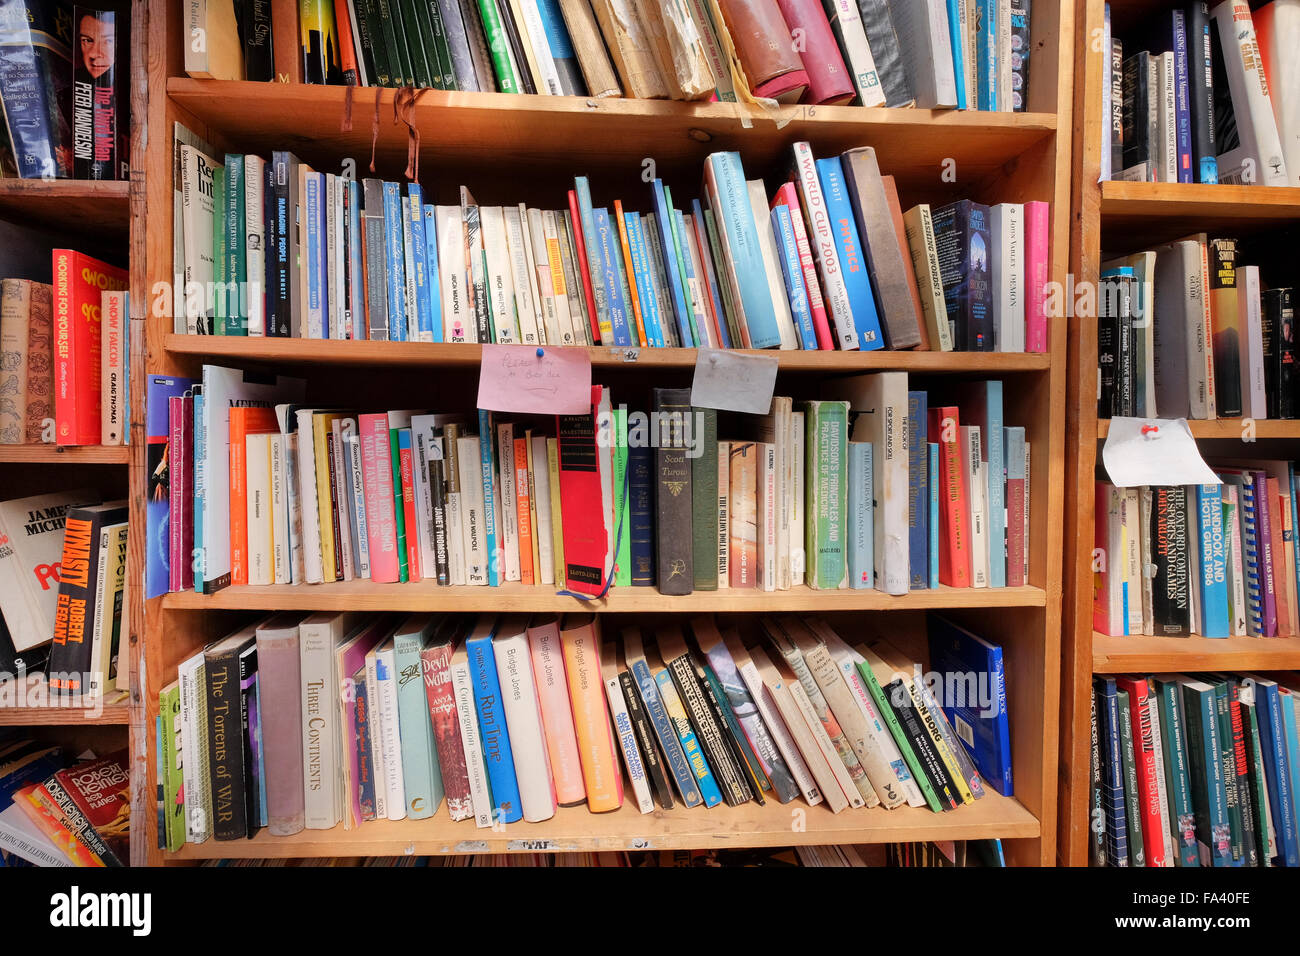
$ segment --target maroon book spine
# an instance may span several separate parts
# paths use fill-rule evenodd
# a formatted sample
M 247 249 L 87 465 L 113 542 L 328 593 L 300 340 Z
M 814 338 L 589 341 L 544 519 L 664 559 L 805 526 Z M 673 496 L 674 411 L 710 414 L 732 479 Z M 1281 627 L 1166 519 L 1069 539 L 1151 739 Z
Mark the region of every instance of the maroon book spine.
M 438 644 L 422 649 L 421 654 L 422 670 L 444 790 L 450 817 L 453 821 L 470 818 L 473 814 L 466 760 L 462 742 L 453 688 L 449 668 L 452 651 L 451 644 Z
M 194 585 L 193 543 L 194 539 L 194 399 L 192 394 L 187 394 L 182 397 L 181 449 L 180 502 L 179 518 L 181 543 L 180 580 L 182 590 L 192 589 Z M 176 521 L 177 512 L 173 510 L 171 520 Z
M 303 831 L 305 824 L 305 796 L 302 758 L 301 675 L 297 623 L 285 623 L 259 630 L 257 637 L 258 675 L 262 739 L 262 769 L 266 779 L 268 830 L 273 835 L 284 836 Z
M 819 0 L 776 0 L 786 23 L 802 30 L 800 56 L 808 81 L 808 88 L 803 102 L 816 105 L 847 104 L 856 95 L 856 91 L 823 8 Z
M 170 515 L 168 523 L 169 543 L 169 591 L 183 590 L 182 569 L 189 564 L 189 557 L 185 552 L 180 518 L 183 494 L 182 472 L 183 466 L 183 437 L 184 403 L 181 396 L 172 396 L 168 398 L 169 426 L 167 481 Z

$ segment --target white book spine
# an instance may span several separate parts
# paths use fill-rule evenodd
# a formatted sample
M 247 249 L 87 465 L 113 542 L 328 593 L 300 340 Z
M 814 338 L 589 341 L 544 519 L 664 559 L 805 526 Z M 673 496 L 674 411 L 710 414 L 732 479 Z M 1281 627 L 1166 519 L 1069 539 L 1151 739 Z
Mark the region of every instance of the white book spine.
M 997 16 L 996 30 L 997 42 L 997 107 L 1000 112 L 1012 112 L 1012 55 L 1011 0 L 997 0 L 996 12 Z M 1104 55 L 1102 60 L 1109 60 Z
M 501 506 L 498 527 L 501 538 L 501 549 L 503 553 L 504 581 L 521 581 L 521 564 L 519 546 L 519 535 L 514 460 L 513 423 L 498 424 L 498 458 L 500 477 L 499 482 Z
M 776 449 L 774 443 L 759 443 L 760 457 L 758 464 L 758 495 L 759 525 L 758 532 L 760 547 L 760 586 L 763 591 L 775 591 L 777 587 L 777 515 L 778 507 Z
M 347 240 L 347 222 L 344 215 L 343 194 L 347 187 L 347 180 L 342 176 L 336 176 L 329 196 L 334 216 L 334 224 L 330 234 L 329 246 L 332 308 L 338 339 L 352 339 L 350 313 L 347 303 L 347 264 L 344 250 Z
M 811 148 L 807 142 L 797 142 L 793 147 L 796 165 L 798 192 L 809 240 L 814 252 L 826 307 L 834 324 L 834 329 L 839 350 L 855 350 L 859 348 L 859 342 L 839 261 L 835 238 L 827 211 Z
M 254 154 L 248 154 L 245 158 L 245 208 L 246 254 L 245 296 L 247 315 L 247 335 L 252 336 L 265 336 L 265 301 L 263 297 L 265 278 L 265 231 L 263 197 L 265 170 L 265 160 Z
M 982 451 L 981 433 L 979 426 L 960 426 L 961 451 L 967 478 L 969 518 L 968 526 L 971 530 L 971 586 L 976 588 L 989 587 L 988 523 L 985 466 L 981 459 Z
M 492 827 L 491 797 L 489 792 L 480 737 L 476 718 L 474 694 L 468 660 L 454 658 L 450 668 L 462 743 L 465 755 L 472 804 L 476 826 L 480 828 Z
M 458 460 L 461 489 L 460 496 L 460 509 L 463 533 L 462 537 L 466 580 L 466 585 L 486 585 L 486 546 L 482 539 L 484 499 L 482 489 L 479 438 L 474 436 L 458 438 Z
M 540 72 L 538 88 L 538 92 L 558 96 L 563 94 L 557 70 L 545 28 L 542 22 L 537 0 L 519 0 L 519 5 L 522 10 L 530 44 L 532 48 L 537 67 Z
M 792 453 L 791 462 L 793 473 L 793 490 L 790 535 L 791 586 L 796 587 L 803 585 L 806 566 L 804 542 L 806 515 L 805 484 L 805 413 L 793 412 L 791 416 Z
M 271 511 L 273 584 L 291 584 L 290 541 L 286 465 L 286 435 L 276 433 L 270 437 Z
M 211 819 L 208 807 L 210 797 L 207 723 L 206 716 L 205 660 L 201 652 L 179 664 L 178 673 L 181 695 L 182 747 L 182 783 L 185 795 L 186 843 L 202 843 L 211 836 Z
M 557 323 L 563 345 L 573 345 L 578 344 L 575 325 L 571 311 L 567 286 L 560 254 L 559 233 L 556 211 L 546 210 L 541 213 L 553 296 L 555 303 Z
M 430 427 L 417 425 L 418 419 L 414 419 L 412 427 L 415 461 L 413 472 L 417 542 L 419 549 L 423 578 L 437 578 L 436 560 L 437 554 L 434 525 L 434 510 L 432 488 L 428 479 L 429 469 L 434 458 L 432 446 L 442 441 L 434 436 Z
M 717 586 L 720 590 L 729 588 L 729 559 L 730 509 L 730 484 L 729 467 L 730 441 L 719 441 L 717 447 L 718 471 L 718 574 Z
M 533 228 L 528 208 L 521 202 L 518 207 L 523 262 L 531 295 L 532 309 L 530 322 L 537 335 L 536 344 L 556 344 L 546 338 L 545 307 L 543 300 L 543 291 L 538 281 L 539 278 L 534 253 Z M 517 274 L 516 281 L 520 281 Z
M 322 338 L 333 339 L 341 338 L 341 316 L 336 290 L 336 276 L 338 265 L 334 250 L 334 239 L 338 223 L 334 199 L 337 178 L 336 174 L 322 174 L 319 198 L 325 211 L 325 233 L 320 236 L 321 288 L 322 300 L 325 304 L 322 320 Z
M 547 461 L 546 438 L 542 436 L 534 436 L 531 440 L 531 461 L 537 522 L 534 536 L 537 543 L 540 568 L 534 568 L 542 584 L 555 585 L 551 496 L 559 490 L 550 488 L 550 477 Z
M 1177 81 L 1175 69 L 1175 57 L 1171 51 L 1160 56 L 1160 108 L 1159 127 L 1161 139 L 1162 181 L 1174 183 L 1178 182 L 1177 107 Z
M 505 719 L 510 740 L 523 815 L 526 822 L 540 822 L 554 817 L 556 802 L 548 750 L 542 724 L 540 706 L 532 665 L 527 634 L 522 632 L 493 639 L 494 656 L 503 697 Z
M 558 344 L 562 341 L 559 326 L 546 246 L 545 231 L 541 210 L 533 208 L 527 210 L 527 230 L 531 246 L 530 252 L 532 260 L 533 272 L 536 277 L 542 322 L 541 329 L 544 339 L 544 344 Z
M 331 698 L 337 693 L 337 681 L 334 674 L 333 629 L 329 621 L 305 621 L 299 627 L 300 667 L 302 720 L 305 828 L 310 829 L 330 829 L 342 820 L 342 805 L 335 783 L 337 771 L 335 756 L 339 746 L 337 711 Z
M 799 341 L 795 330 L 777 253 L 764 182 L 760 179 L 747 181 L 746 185 L 756 228 L 770 295 L 773 305 L 782 350 L 799 349 Z M 665 250 L 666 255 L 671 256 L 671 250 Z
M 248 560 L 248 584 L 253 585 L 268 585 L 274 583 L 272 515 L 270 506 L 271 474 L 269 435 L 262 433 L 246 435 L 246 517 Z
M 97 667 L 97 662 L 101 659 L 105 632 L 103 610 L 112 606 L 112 596 L 106 595 L 110 546 L 109 528 L 102 527 L 97 544 L 98 558 L 96 581 L 97 604 L 90 609 L 93 616 L 91 627 L 91 650 L 89 672 L 85 685 L 88 692 L 84 695 L 88 700 L 103 693 L 107 670 Z
M 835 10 L 842 31 L 844 51 L 848 66 L 853 76 L 853 82 L 862 106 L 884 106 L 885 99 L 856 0 L 835 0 Z
M 821 791 L 800 752 L 797 744 L 777 710 L 753 661 L 743 661 L 738 669 L 756 707 L 803 796 L 810 806 L 823 802 Z
M 619 742 L 627 772 L 640 813 L 647 814 L 654 812 L 654 806 L 645 769 L 638 746 L 634 729 L 630 719 L 625 698 L 617 676 L 611 676 L 604 681 L 615 733 Z
M 340 424 L 344 450 L 344 464 L 351 476 L 352 506 L 357 522 L 357 552 L 354 556 L 356 577 L 366 579 L 370 578 L 370 569 L 368 523 L 365 505 L 363 457 L 355 419 L 349 417 L 342 420 Z
M 298 472 L 302 535 L 302 547 L 305 581 L 310 584 L 323 582 L 323 571 L 314 449 L 313 413 L 311 409 L 302 409 L 297 412 Z
M 331 454 L 334 469 L 336 494 L 338 499 L 339 521 L 339 534 L 334 544 L 340 555 L 340 561 L 343 571 L 342 580 L 349 581 L 355 579 L 355 568 L 353 550 L 353 532 L 350 511 L 353 503 L 348 491 L 348 455 L 344 444 L 341 426 L 343 419 L 336 419 L 330 424 L 333 443 Z
M 959 0 L 959 20 L 962 30 L 964 67 L 967 108 L 973 110 L 978 109 L 978 94 L 980 66 L 976 52 L 978 50 L 977 11 L 975 5 L 979 0 Z
M 534 293 L 535 279 L 531 276 L 527 257 L 525 253 L 525 238 L 519 206 L 506 206 L 503 210 L 504 223 L 520 339 L 525 346 L 538 344 L 537 318 Z
M 1024 279 L 1025 245 L 1023 204 L 1008 203 L 992 206 L 991 221 L 992 242 L 996 256 L 992 264 L 994 296 L 996 349 L 1003 352 L 1023 352 L 1025 348 L 1025 306 Z
M 378 685 L 378 648 L 372 648 L 365 657 L 364 678 L 369 706 L 367 723 L 371 738 L 371 754 L 375 795 L 375 815 L 377 819 L 388 819 L 388 772 L 386 766 L 387 752 L 384 743 L 383 708 Z
M 903 61 L 910 62 L 909 76 L 912 80 L 917 107 L 926 109 L 953 108 L 956 104 L 956 84 L 948 25 L 946 0 L 912 0 L 902 3 L 889 3 Z
M 11 803 L 4 811 L 0 811 L 0 849 L 38 866 L 67 867 L 74 865 L 66 854 L 39 831 L 28 819 L 18 805 Z
M 387 797 L 387 819 L 396 821 L 406 818 L 406 802 L 403 767 L 400 748 L 400 736 L 397 697 L 397 677 L 394 645 L 390 639 L 375 652 L 376 683 L 379 693 L 379 713 L 382 730 L 382 740 L 385 788 Z M 376 775 L 376 790 L 380 779 Z
M 482 234 L 487 265 L 487 276 L 489 284 L 489 302 L 495 339 L 498 344 L 515 344 L 519 341 L 516 331 L 514 291 L 504 215 L 502 207 L 480 206 Z
M 1240 146 L 1217 158 L 1219 183 L 1255 183 L 1274 186 L 1290 185 L 1268 84 L 1264 74 L 1250 8 L 1246 0 L 1223 0 L 1210 13 L 1217 27 Z M 1284 95 L 1294 95 L 1294 90 L 1284 90 Z M 1287 55 L 1294 57 L 1294 49 Z
M 1230 569 L 1231 573 L 1233 636 L 1247 636 L 1245 588 L 1241 527 L 1238 510 L 1239 506 L 1237 488 L 1226 482 L 1222 487 L 1226 498 L 1234 507 L 1234 519 L 1228 531 L 1230 539 L 1231 555 Z
M 1261 51 L 1270 63 L 1270 73 L 1265 77 L 1269 82 L 1269 93 L 1290 185 L 1300 185 L 1300 58 L 1294 54 L 1300 47 L 1300 0 L 1272 0 L 1272 28 L 1267 38 L 1269 49 L 1264 51 L 1265 39 L 1260 37 Z
M 1243 403 L 1243 417 L 1262 419 L 1267 417 L 1263 347 L 1261 286 L 1258 266 L 1243 266 L 1238 268 L 1238 314 L 1244 341 L 1239 344 L 1240 369 Z
M 1138 635 L 1143 632 L 1142 603 L 1137 597 L 1141 593 L 1142 581 L 1141 549 L 1140 496 L 1137 489 L 1121 489 L 1121 526 L 1123 530 L 1123 573 L 1127 584 L 1128 602 L 1127 634 Z M 987 463 L 982 463 L 982 468 L 987 468 Z M 1189 552 L 1196 550 L 1189 547 Z
M 467 326 L 472 325 L 471 314 L 473 306 L 467 299 L 467 286 L 463 260 L 460 250 L 464 249 L 464 229 L 460 208 L 456 206 L 437 206 L 434 214 L 438 232 L 439 266 L 439 285 L 442 301 L 442 313 L 447 342 L 456 343 L 471 341 Z
M 815 742 L 822 757 L 828 764 L 842 793 L 850 806 L 855 808 L 864 806 L 865 800 L 850 776 L 846 767 L 829 737 L 806 691 L 799 680 L 785 683 Z

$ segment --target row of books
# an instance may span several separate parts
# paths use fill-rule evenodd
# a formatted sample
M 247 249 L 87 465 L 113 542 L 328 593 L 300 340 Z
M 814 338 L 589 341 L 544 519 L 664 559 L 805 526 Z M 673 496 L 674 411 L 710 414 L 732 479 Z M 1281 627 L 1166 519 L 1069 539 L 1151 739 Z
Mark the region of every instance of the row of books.
M 792 103 L 1024 111 L 1027 100 L 1031 43 L 1029 0 L 928 0 L 920 5 L 902 0 L 640 0 L 626 4 L 605 0 L 437 0 L 432 3 L 312 0 L 298 5 L 297 34 L 305 82 L 492 92 L 754 102 L 757 98 Z M 276 67 L 271 8 L 189 0 L 187 24 L 207 30 L 207 45 L 185 44 L 185 69 L 191 76 L 271 81 Z
M 1118 488 L 1100 480 L 1096 486 L 1096 546 L 1105 557 L 1094 577 L 1094 629 L 1109 635 L 1200 636 L 1218 638 L 1234 636 L 1279 637 L 1300 636 L 1300 557 L 1294 529 L 1300 526 L 1296 510 L 1300 494 L 1294 463 L 1285 461 L 1236 461 L 1228 465 L 1213 465 L 1221 483 L 1213 485 Z
M 1290 287 L 1265 288 L 1258 266 L 1241 264 L 1237 239 L 1211 238 L 1202 233 L 1102 263 L 1098 316 L 1098 417 L 1293 419 L 1299 414 L 1294 289 Z
M 0 503 L 0 593 L 0 679 L 45 676 L 50 696 L 86 701 L 128 687 L 127 669 L 118 667 L 127 585 L 128 511 L 125 501 L 101 503 L 91 491 L 82 490 L 49 493 Z
M 67 248 L 53 251 L 53 285 L 25 279 L 0 279 L 0 444 L 123 445 L 129 441 L 129 315 L 126 271 Z
M 789 178 L 771 196 L 762 179 L 748 179 L 738 152 L 713 153 L 706 160 L 700 198 L 675 205 L 672 190 L 656 177 L 650 184 L 645 215 L 614 199 L 613 210 L 593 204 L 588 178 L 578 175 L 562 209 L 482 205 L 462 186 L 459 205 L 428 204 L 419 185 L 355 179 L 314 170 L 289 152 L 223 155 L 177 126 L 174 329 L 179 333 L 412 341 L 664 347 L 1046 351 L 1051 206 L 1045 202 L 982 204 L 967 199 L 932 209 L 923 203 L 903 213 L 892 177 L 881 175 L 874 148 L 864 147 L 816 160 L 808 143 L 795 143 L 789 154 Z
M 1092 704 L 1090 817 L 1105 823 L 1091 828 L 1090 861 L 1098 866 L 1300 866 L 1294 779 L 1300 744 L 1295 715 L 1296 689 L 1257 675 L 1241 674 L 1168 675 L 1095 677 Z
M 91 6 L 74 5 L 63 0 L 8 0 L 0 5 L 0 95 L 6 127 L 6 137 L 19 177 L 39 179 L 66 178 L 105 180 L 128 180 L 130 159 L 129 54 L 129 4 L 108 2 Z
M 1213 3 L 1196 0 L 1181 7 L 1162 11 L 1129 36 L 1111 36 L 1110 3 L 1106 7 L 1103 89 L 1102 179 L 1154 182 L 1300 185 L 1300 75 L 1294 63 L 1294 51 L 1300 40 L 1300 1 L 1272 0 L 1252 11 L 1248 0 L 1223 0 Z
M 838 812 L 850 807 L 927 806 L 935 812 L 954 810 L 983 796 L 985 782 L 1007 796 L 1012 790 L 1002 649 L 939 617 L 928 620 L 932 673 L 923 680 L 920 664 L 881 638 L 851 647 L 823 620 L 783 616 L 758 622 L 773 653 L 706 616 L 689 620 L 690 646 L 678 625 L 659 626 L 645 640 L 638 626 L 626 626 L 618 640 L 603 634 L 599 615 L 412 615 L 404 620 L 350 613 L 281 614 L 241 628 L 187 660 L 160 694 L 158 771 L 168 849 L 208 839 L 243 839 L 265 826 L 273 836 L 386 819 L 428 819 L 446 802 L 451 821 L 473 819 L 477 827 L 548 820 L 561 807 L 585 804 L 592 813 L 616 810 L 624 803 L 624 772 L 638 811 L 802 800 Z
M 611 586 L 655 586 L 666 596 L 723 588 L 877 589 L 895 595 L 926 588 L 1023 586 L 1028 580 L 1030 446 L 1022 426 L 1006 425 L 1000 380 L 965 382 L 937 392 L 909 391 L 906 372 L 877 373 L 840 379 L 823 388 L 836 398 L 800 403 L 777 395 L 767 416 L 732 415 L 690 406 L 691 390 L 655 388 L 649 413 L 614 405 L 608 386 L 593 386 L 588 414 L 511 418 L 492 412 L 432 414 L 408 410 L 368 413 L 302 404 L 300 383 L 205 365 L 201 381 L 155 375 L 149 379 L 147 596 L 186 589 L 208 594 L 230 585 L 319 584 L 362 579 L 382 583 L 434 580 L 440 585 L 548 585 L 585 595 L 604 595 Z
M 0 852 L 29 864 L 41 866 L 122 867 L 130 864 L 130 785 L 125 750 L 98 758 L 92 753 L 75 754 L 60 746 L 47 746 L 19 735 L 0 740 Z

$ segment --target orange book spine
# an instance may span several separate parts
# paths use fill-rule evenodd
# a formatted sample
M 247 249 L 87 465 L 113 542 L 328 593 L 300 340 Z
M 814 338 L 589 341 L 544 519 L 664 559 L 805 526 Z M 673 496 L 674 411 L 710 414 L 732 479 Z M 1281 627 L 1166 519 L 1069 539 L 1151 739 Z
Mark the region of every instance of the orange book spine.
M 235 407 L 230 409 L 229 422 L 230 452 L 230 533 L 231 585 L 248 585 L 247 466 L 246 436 L 251 433 L 278 431 L 278 426 L 273 409 L 258 407 Z
M 592 812 L 604 812 L 621 808 L 623 798 L 622 779 L 616 759 L 613 733 L 608 714 L 600 668 L 600 641 L 599 626 L 595 618 L 589 618 L 586 622 L 561 629 L 561 640 L 567 680 L 588 806 Z
M 940 448 L 940 462 L 941 526 L 939 560 L 939 576 L 941 584 L 951 587 L 971 587 L 970 531 L 965 516 L 968 512 L 968 493 L 959 447 L 959 411 L 957 407 L 949 406 L 930 409 L 929 434 L 936 437 Z
M 534 585 L 532 509 L 530 493 L 527 440 L 524 436 L 513 439 L 517 519 L 519 542 L 521 581 L 523 585 Z
M 37 795 L 39 784 L 31 784 L 15 792 L 14 801 L 40 831 L 67 856 L 74 865 L 80 867 L 104 867 L 103 863 L 90 852 L 63 823 L 42 803 Z
M 641 347 L 646 347 L 648 343 L 641 309 L 624 215 L 620 200 L 614 200 L 614 206 L 620 242 L 632 305 L 636 328 Z

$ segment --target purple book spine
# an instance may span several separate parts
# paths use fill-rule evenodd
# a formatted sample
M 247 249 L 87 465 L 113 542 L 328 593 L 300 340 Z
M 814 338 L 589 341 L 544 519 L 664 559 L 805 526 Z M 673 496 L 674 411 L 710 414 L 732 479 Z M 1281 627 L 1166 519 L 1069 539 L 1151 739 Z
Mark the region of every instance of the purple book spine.
M 169 396 L 168 401 L 168 422 L 169 428 L 167 480 L 170 515 L 168 523 L 169 547 L 169 591 L 183 590 L 182 571 L 187 562 L 183 547 L 180 518 L 182 506 L 182 484 L 178 479 L 182 469 L 184 401 L 181 396 Z

